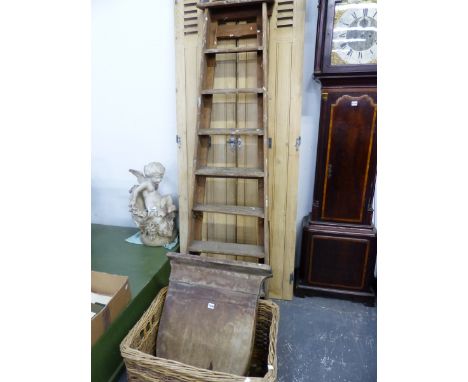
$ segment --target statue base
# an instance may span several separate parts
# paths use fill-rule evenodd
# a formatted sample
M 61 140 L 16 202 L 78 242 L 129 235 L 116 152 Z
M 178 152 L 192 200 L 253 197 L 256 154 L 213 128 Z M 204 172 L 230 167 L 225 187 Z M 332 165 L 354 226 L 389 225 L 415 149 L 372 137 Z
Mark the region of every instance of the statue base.
M 174 241 L 177 235 L 177 233 L 175 229 L 171 237 L 160 236 L 156 235 L 155 239 L 150 239 L 150 238 L 142 232 L 140 237 L 144 245 L 151 246 L 163 246 L 168 244 Z

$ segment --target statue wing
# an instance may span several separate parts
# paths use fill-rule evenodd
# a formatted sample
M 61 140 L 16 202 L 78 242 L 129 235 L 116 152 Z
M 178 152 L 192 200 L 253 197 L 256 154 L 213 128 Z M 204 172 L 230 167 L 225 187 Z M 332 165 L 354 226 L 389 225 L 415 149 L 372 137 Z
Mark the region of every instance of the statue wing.
M 139 184 L 140 184 L 146 181 L 146 176 L 145 178 L 144 174 L 139 171 L 131 169 L 128 171 L 133 174 L 137 179 Z

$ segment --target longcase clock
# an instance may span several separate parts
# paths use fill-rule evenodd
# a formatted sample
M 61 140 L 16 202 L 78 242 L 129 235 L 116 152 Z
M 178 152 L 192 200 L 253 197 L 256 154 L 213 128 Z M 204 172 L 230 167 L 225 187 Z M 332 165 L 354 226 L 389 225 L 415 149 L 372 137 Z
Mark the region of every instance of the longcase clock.
M 376 173 L 377 113 L 377 0 L 320 0 L 315 59 L 314 76 L 322 85 L 322 96 L 312 212 L 303 219 L 302 243 L 300 268 L 296 274 L 295 291 L 297 295 L 324 295 L 354 299 L 373 303 L 375 295 L 372 284 L 376 255 L 376 230 L 373 224 L 373 203 Z

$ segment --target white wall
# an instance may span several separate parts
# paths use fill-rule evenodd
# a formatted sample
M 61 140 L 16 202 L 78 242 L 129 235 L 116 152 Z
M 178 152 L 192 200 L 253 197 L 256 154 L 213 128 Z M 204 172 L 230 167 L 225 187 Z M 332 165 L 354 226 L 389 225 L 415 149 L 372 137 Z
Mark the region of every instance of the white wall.
M 297 229 L 296 252 L 296 265 L 298 265 L 302 232 L 302 218 L 311 211 L 313 194 L 318 133 L 320 106 L 320 84 L 313 79 L 313 71 L 315 52 L 316 27 L 318 12 L 317 8 L 318 0 L 308 0 L 306 4 L 306 11 L 304 49 L 303 94 L 301 128 L 301 140 L 299 166 L 297 217 L 296 223 Z
M 131 168 L 141 170 L 145 164 L 151 161 L 160 161 L 166 168 L 166 175 L 160 187 L 161 193 L 170 193 L 177 203 L 177 150 L 175 141 L 176 129 L 175 85 L 175 45 L 173 0 L 92 0 L 92 222 L 113 225 L 134 226 L 128 211 L 128 190 L 137 180 L 127 170 Z

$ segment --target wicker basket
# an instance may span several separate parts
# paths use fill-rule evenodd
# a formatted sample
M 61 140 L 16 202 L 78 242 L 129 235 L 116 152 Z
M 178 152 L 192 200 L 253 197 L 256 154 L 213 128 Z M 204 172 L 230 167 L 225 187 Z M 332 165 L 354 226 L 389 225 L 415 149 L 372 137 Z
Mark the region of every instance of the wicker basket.
M 124 339 L 119 347 L 126 366 L 129 381 L 162 382 L 211 382 L 232 381 L 245 382 L 276 381 L 277 371 L 276 345 L 279 316 L 279 308 L 275 303 L 265 300 L 260 300 L 258 306 L 254 347 L 249 374 L 249 378 L 226 373 L 212 371 L 191 366 L 175 361 L 165 359 L 154 356 L 156 347 L 157 332 L 164 302 L 167 291 L 167 287 L 161 290 L 148 309 Z

